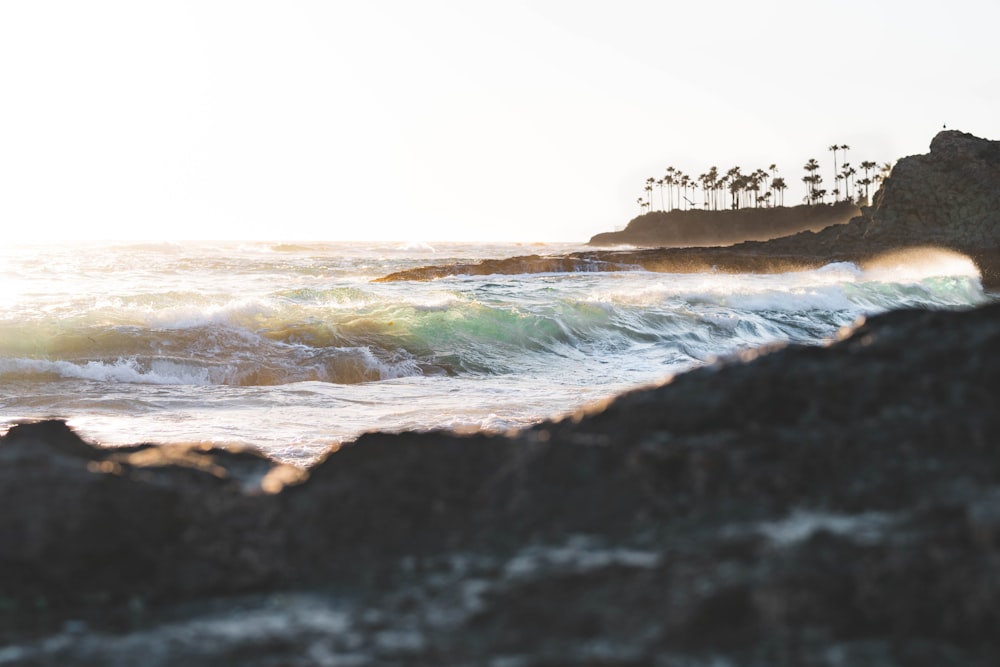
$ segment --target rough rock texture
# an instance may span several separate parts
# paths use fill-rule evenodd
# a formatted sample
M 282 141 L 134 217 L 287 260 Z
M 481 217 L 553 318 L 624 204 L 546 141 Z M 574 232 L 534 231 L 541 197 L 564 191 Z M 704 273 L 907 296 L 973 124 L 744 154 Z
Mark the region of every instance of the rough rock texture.
M 915 238 L 924 242 L 964 250 L 1000 246 L 1000 141 L 989 141 L 956 131 L 943 131 L 932 140 L 929 154 L 907 157 L 897 163 L 890 177 L 873 199 L 874 207 L 865 211 L 864 221 L 866 240 L 886 244 L 904 244 Z
M 962 312 L 903 311 L 875 317 L 829 348 L 788 347 L 691 371 L 662 386 L 634 391 L 589 412 L 500 438 L 442 433 L 368 435 L 327 455 L 303 483 L 288 470 L 251 454 L 186 448 L 105 450 L 83 443 L 59 421 L 15 427 L 0 442 L 0 665 L 397 665 L 488 664 L 539 665 L 995 665 L 1000 659 L 1000 413 L 995 408 L 1000 389 L 1000 303 Z
M 699 272 L 712 269 L 729 272 L 777 272 L 813 268 L 835 261 L 848 261 L 863 264 L 887 252 L 917 247 L 934 246 L 965 253 L 979 265 L 985 287 L 1000 288 L 1000 143 L 955 131 L 942 131 L 932 141 L 930 154 L 901 158 L 873 198 L 873 206 L 862 209 L 862 214 L 843 224 L 766 241 L 751 241 L 721 248 L 663 248 L 639 250 L 596 250 L 557 258 L 523 257 L 462 265 L 421 267 L 386 276 L 380 280 L 427 280 L 455 274 L 521 273 L 531 271 L 534 264 L 550 266 L 557 260 L 564 270 L 633 270 L 637 268 L 667 272 Z
M 254 453 L 195 447 L 145 445 L 107 450 L 84 443 L 60 421 L 14 426 L 0 441 L 0 601 L 16 605 L 30 604 L 41 596 L 46 606 L 74 605 L 83 602 L 118 602 L 128 597 L 156 600 L 257 588 L 280 578 L 287 567 L 283 552 L 280 507 L 267 496 L 289 482 L 302 479 L 305 473 L 289 466 L 278 466 Z
M 91 446 L 58 421 L 18 425 L 0 439 L 0 666 L 335 665 L 579 665 L 919 666 L 1000 665 L 1000 410 L 1000 303 L 960 312 L 904 311 L 877 316 L 828 348 L 788 347 L 698 369 L 661 386 L 632 392 L 586 413 L 502 437 L 442 433 L 370 434 L 336 450 L 309 472 L 278 465 L 250 451 L 143 445 L 113 450 Z M 646 262 L 662 270 L 701 270 L 712 260 L 771 270 L 927 242 L 985 255 L 996 239 L 996 143 L 945 132 L 933 141 L 931 155 L 903 159 L 865 215 L 837 228 L 721 250 L 682 249 L 558 258 L 560 262 Z M 961 211 L 945 220 L 927 212 Z
M 827 205 L 763 208 L 749 208 L 717 211 L 695 210 L 647 213 L 632 220 L 623 231 L 596 234 L 587 245 L 600 246 L 623 245 L 675 247 L 700 246 L 725 246 L 747 241 L 764 241 L 804 231 L 819 231 L 831 225 L 844 224 L 861 212 L 853 203 L 841 202 Z

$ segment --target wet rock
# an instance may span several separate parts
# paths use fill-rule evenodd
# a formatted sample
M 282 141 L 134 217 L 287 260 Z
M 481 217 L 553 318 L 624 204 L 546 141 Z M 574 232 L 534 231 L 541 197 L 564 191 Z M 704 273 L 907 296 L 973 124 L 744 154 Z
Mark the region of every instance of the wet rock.
M 276 465 L 254 452 L 151 445 L 105 450 L 82 441 L 62 422 L 17 425 L 0 439 L 0 665 L 383 665 L 387 664 L 636 665 L 994 665 L 1000 663 L 1000 410 L 1000 303 L 963 311 L 901 311 L 873 317 L 828 347 L 785 347 L 718 362 L 555 421 L 502 437 L 438 432 L 367 435 L 336 450 L 309 471 Z M 927 220 L 899 212 L 922 188 L 906 194 L 897 181 L 862 219 L 812 237 L 830 248 L 872 243 L 896 222 L 910 229 Z M 995 160 L 992 148 L 949 133 L 932 147 L 932 159 Z M 970 236 L 938 240 L 959 245 L 989 233 L 990 217 L 982 216 Z M 802 254 L 744 255 L 764 263 L 802 261 Z M 892 178 L 916 178 L 906 166 Z
M 1000 657 L 1000 454 L 995 396 L 1000 395 L 1000 303 L 962 312 L 902 311 L 875 317 L 827 348 L 788 347 L 691 371 L 657 387 L 634 391 L 574 416 L 504 437 L 442 433 L 370 434 L 329 454 L 302 483 L 290 473 L 279 493 L 265 493 L 263 480 L 280 468 L 253 454 L 198 448 L 96 448 L 81 441 L 60 422 L 16 426 L 0 442 L 0 644 L 0 665 L 189 665 L 472 664 L 494 659 L 513 664 L 657 664 L 826 665 L 995 664 Z M 38 598 L 52 601 L 45 614 L 35 605 Z M 51 622 L 24 627 L 40 614 Z
M 83 442 L 61 420 L 15 425 L 0 441 L 0 561 L 0 597 L 6 605 L 58 607 L 86 602 L 102 603 L 133 599 L 166 599 L 257 587 L 280 576 L 283 566 L 278 506 L 268 500 L 267 490 L 277 491 L 283 474 L 290 482 L 301 472 L 274 463 L 255 453 L 182 446 L 160 447 L 149 445 L 118 449 L 99 448 Z

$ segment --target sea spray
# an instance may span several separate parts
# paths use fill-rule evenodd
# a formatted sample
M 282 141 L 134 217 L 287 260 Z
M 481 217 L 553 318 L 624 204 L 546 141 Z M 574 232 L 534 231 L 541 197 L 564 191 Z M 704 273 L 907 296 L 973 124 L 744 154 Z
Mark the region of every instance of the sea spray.
M 145 440 L 235 442 L 258 446 L 279 459 L 308 464 L 330 446 L 371 430 L 450 428 L 504 430 L 558 416 L 640 384 L 652 383 L 715 359 L 773 343 L 823 344 L 864 315 L 901 307 L 964 308 L 986 300 L 976 271 L 960 258 L 898 258 L 864 267 L 839 262 L 814 270 L 775 275 L 665 274 L 636 271 L 450 277 L 423 283 L 374 283 L 375 277 L 428 262 L 466 261 L 523 254 L 524 247 L 495 245 L 231 244 L 92 244 L 85 253 L 69 247 L 4 249 L 0 262 L 5 282 L 0 301 L 0 408 L 4 421 L 61 415 L 91 438 L 113 445 Z M 531 251 L 561 253 L 574 248 L 560 244 Z

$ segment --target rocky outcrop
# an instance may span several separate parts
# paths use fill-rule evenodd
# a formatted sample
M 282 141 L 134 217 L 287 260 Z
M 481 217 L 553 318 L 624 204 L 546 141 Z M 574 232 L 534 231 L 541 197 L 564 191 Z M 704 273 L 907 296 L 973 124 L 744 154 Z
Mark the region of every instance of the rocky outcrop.
M 908 665 L 993 665 L 1000 659 L 1000 453 L 995 399 L 1000 392 L 1000 304 L 962 312 L 904 311 L 877 316 L 828 348 L 787 347 L 695 370 L 661 386 L 635 391 L 583 413 L 505 437 L 440 433 L 368 435 L 331 453 L 301 481 L 301 473 L 247 452 L 193 448 L 99 449 L 81 441 L 59 421 L 14 427 L 0 443 L 0 665 L 172 665 L 480 664 L 493 659 L 523 665 L 573 664 Z
M 1000 143 L 955 131 L 943 131 L 934 138 L 929 154 L 901 158 L 873 198 L 873 204 L 846 223 L 765 241 L 749 241 L 726 247 L 695 247 L 628 250 L 598 250 L 573 254 L 557 259 L 564 270 L 630 270 L 637 268 L 668 272 L 698 272 L 710 269 L 731 272 L 770 272 L 814 268 L 839 260 L 861 264 L 894 250 L 932 246 L 961 252 L 972 258 L 980 269 L 986 288 L 1000 288 Z M 380 280 L 427 280 L 450 275 L 530 272 L 533 266 L 552 266 L 556 258 L 522 257 L 476 264 L 420 267 L 386 276 Z
M 930 153 L 901 159 L 873 200 L 874 206 L 866 210 L 861 223 L 865 228 L 865 240 L 881 244 L 898 245 L 917 242 L 967 250 L 988 247 L 1000 247 L 1000 141 L 990 141 L 957 131 L 943 131 L 934 138 L 930 146 Z
M 633 219 L 622 231 L 597 234 L 590 239 L 587 245 L 598 246 L 626 245 L 664 247 L 715 246 L 731 245 L 746 241 L 764 241 L 805 231 L 819 231 L 829 226 L 845 223 L 860 213 L 860 209 L 850 201 L 827 205 L 763 208 L 713 211 L 707 210 L 683 210 L 651 212 Z
M 13 426 L 0 442 L 0 602 L 23 605 L 41 598 L 46 606 L 71 606 L 85 602 L 118 602 L 133 598 L 153 601 L 257 588 L 281 578 L 287 567 L 282 549 L 281 509 L 268 495 L 305 476 L 302 470 L 276 464 L 255 453 L 197 447 L 147 445 L 115 449 L 97 448 L 82 441 L 60 421 Z
M 503 437 L 444 433 L 369 434 L 336 450 L 309 471 L 278 465 L 251 451 L 194 446 L 103 448 L 84 442 L 60 421 L 17 425 L 0 438 L 0 665 L 269 665 L 504 664 L 869 665 L 996 665 L 1000 658 L 1000 450 L 995 441 L 1000 428 L 1000 303 L 962 312 L 902 311 L 874 317 L 830 346 L 759 351 L 681 375 L 661 386 L 637 390 L 585 412 Z M 767 270 L 930 242 L 968 252 L 995 242 L 990 187 L 996 143 L 947 132 L 935 139 L 930 155 L 902 159 L 871 209 L 845 226 L 708 252 L 697 248 L 575 256 L 558 261 L 698 270 L 710 259 Z M 937 182 L 936 205 L 967 211 L 945 224 L 909 204 Z M 972 162 L 983 181 L 963 192 L 955 174 Z

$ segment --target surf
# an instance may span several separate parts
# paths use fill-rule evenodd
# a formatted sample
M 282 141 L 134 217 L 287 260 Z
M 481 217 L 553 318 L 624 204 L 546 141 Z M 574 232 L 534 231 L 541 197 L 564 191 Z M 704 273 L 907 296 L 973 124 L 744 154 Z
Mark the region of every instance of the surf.
M 430 282 L 371 282 L 381 272 L 423 264 L 430 251 L 421 245 L 264 244 L 120 245 L 73 253 L 53 250 L 52 265 L 5 250 L 2 269 L 18 281 L 0 310 L 0 407 L 5 420 L 60 414 L 101 442 L 126 444 L 137 439 L 233 441 L 258 445 L 277 458 L 306 462 L 327 447 L 368 430 L 452 428 L 492 430 L 521 427 L 567 413 L 630 388 L 656 382 L 703 364 L 774 344 L 824 345 L 866 315 L 901 307 L 963 308 L 987 301 L 976 271 L 954 261 L 891 260 L 879 265 L 831 264 L 817 269 L 779 274 L 657 273 L 642 270 L 444 277 Z M 519 251 L 518 247 L 434 244 L 434 258 L 501 257 Z

